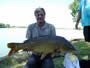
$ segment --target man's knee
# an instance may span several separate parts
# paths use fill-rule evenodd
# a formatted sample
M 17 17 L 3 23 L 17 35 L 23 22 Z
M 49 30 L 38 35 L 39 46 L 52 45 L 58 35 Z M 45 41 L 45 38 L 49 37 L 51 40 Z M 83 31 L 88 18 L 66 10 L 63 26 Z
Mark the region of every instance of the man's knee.
M 46 58 L 48 59 L 44 59 L 42 63 L 42 68 L 54 68 L 54 63 L 52 59 L 50 58 Z
M 49 58 L 47 59 L 45 59 L 44 62 L 47 63 L 51 63 L 52 65 L 53 61 L 53 60 Z

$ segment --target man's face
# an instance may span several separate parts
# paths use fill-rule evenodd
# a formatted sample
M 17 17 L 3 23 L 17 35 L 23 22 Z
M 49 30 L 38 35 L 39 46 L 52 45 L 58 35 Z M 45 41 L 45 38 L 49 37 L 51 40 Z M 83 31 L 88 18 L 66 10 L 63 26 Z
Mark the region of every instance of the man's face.
M 45 16 L 43 11 L 41 10 L 39 10 L 35 16 L 36 16 L 36 19 L 38 23 L 43 23 L 45 20 Z

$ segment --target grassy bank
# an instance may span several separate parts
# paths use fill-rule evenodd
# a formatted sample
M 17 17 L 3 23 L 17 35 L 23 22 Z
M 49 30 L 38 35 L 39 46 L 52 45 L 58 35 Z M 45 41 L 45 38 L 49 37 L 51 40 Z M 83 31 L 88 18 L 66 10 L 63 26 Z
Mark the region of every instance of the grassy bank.
M 90 44 L 89 43 L 82 40 L 78 41 L 72 41 L 72 43 L 77 50 L 76 56 L 77 56 L 79 60 L 84 59 L 89 59 L 90 57 Z M 63 63 L 64 57 L 61 57 L 54 59 L 55 64 L 55 68 L 64 68 L 63 65 Z
M 14 55 L 11 57 L 9 57 L 7 56 L 1 59 L 0 60 L 0 68 L 24 68 L 24 66 L 29 56 L 26 52 L 21 52 L 19 53 L 18 53 Z M 78 60 L 82 59 L 86 59 L 90 58 L 90 45 L 88 45 L 88 43 L 82 40 L 78 40 L 80 41 L 72 41 L 72 43 L 77 50 L 76 56 L 80 59 Z M 55 68 L 64 68 L 63 65 L 63 63 L 64 57 L 60 57 L 53 59 L 53 60 L 55 64 Z

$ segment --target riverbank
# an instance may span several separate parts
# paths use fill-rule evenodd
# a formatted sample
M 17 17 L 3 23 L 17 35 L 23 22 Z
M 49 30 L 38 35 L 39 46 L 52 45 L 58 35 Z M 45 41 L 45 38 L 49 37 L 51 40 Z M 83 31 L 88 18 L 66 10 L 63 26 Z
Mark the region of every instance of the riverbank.
M 24 51 L 20 52 L 19 52 L 11 56 L 5 56 L 1 58 L 0 59 L 0 68 L 24 68 L 24 66 L 29 56 L 27 53 L 28 52 L 22 52 Z

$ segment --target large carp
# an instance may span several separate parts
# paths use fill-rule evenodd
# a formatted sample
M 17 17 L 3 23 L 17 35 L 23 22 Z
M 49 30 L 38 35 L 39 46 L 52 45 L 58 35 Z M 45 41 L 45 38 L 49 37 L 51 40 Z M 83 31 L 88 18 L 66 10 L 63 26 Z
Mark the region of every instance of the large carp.
M 32 40 L 28 40 L 27 42 L 21 43 L 8 43 L 8 48 L 11 48 L 11 50 L 8 55 L 9 57 L 11 55 L 13 50 L 16 52 L 22 49 L 27 48 L 29 49 L 29 51 L 40 53 L 43 55 L 41 55 L 41 59 L 42 59 L 49 53 L 53 54 L 51 55 L 52 57 L 56 55 L 55 54 L 56 52 L 60 52 L 60 54 L 68 53 L 72 53 L 76 52 L 76 50 L 69 41 L 65 39 L 66 38 L 59 36 L 55 36 L 57 37 L 45 38 L 47 37 L 39 39 L 34 40 L 36 39 Z

